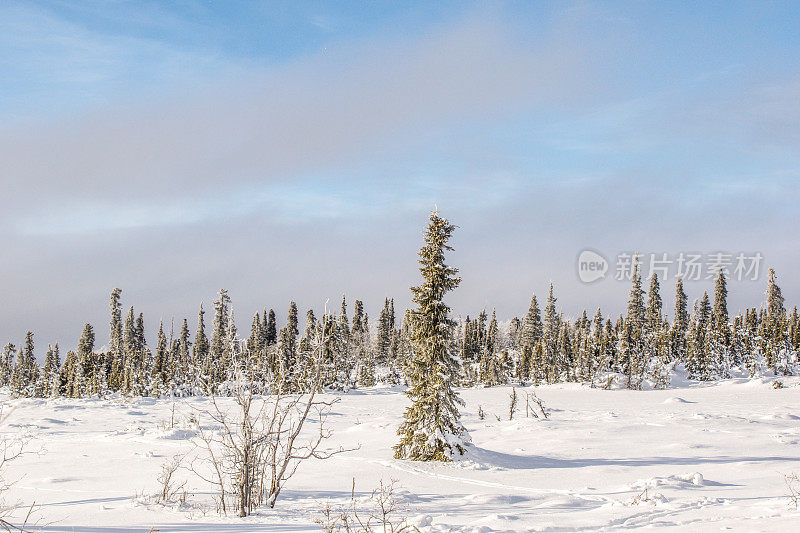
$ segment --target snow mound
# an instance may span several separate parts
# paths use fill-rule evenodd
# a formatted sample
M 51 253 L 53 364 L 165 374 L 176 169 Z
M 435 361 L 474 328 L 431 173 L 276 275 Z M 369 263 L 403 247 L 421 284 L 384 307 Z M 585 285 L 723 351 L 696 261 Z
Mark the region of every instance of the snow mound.
M 196 434 L 195 430 L 174 428 L 161 431 L 156 435 L 158 439 L 175 440 L 191 440 Z
M 679 404 L 684 403 L 682 404 L 694 403 L 696 402 L 694 402 L 686 400 L 680 397 L 670 397 L 662 402 L 662 403 L 667 404 Z
M 432 516 L 423 514 L 424 515 L 418 515 L 409 519 L 408 522 L 409 524 L 418 528 L 429 527 L 432 523 L 433 519 Z
M 703 486 L 707 484 L 702 474 L 698 472 L 661 477 L 654 477 L 638 480 L 631 485 L 631 489 L 637 490 L 652 489 L 657 487 L 666 488 L 685 488 L 689 486 Z

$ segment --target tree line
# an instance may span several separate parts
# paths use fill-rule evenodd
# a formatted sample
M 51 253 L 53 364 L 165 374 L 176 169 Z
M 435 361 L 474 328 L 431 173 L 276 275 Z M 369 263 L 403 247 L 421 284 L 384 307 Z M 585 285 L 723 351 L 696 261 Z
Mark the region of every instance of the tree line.
M 187 319 L 166 331 L 163 322 L 159 323 L 154 347 L 146 344 L 143 314 L 131 307 L 123 314 L 122 291 L 117 287 L 110 294 L 109 340 L 106 349 L 97 350 L 94 326 L 86 323 L 75 350 L 68 351 L 62 363 L 59 345 L 48 347 L 41 367 L 34 353 L 34 333 L 28 332 L 19 348 L 9 342 L 0 354 L 0 386 L 9 386 L 14 395 L 34 397 L 77 397 L 118 393 L 134 396 L 226 394 L 232 379 L 242 368 L 252 372 L 265 393 L 279 385 L 282 391 L 308 391 L 314 338 L 324 338 L 321 387 L 341 391 L 383 383 L 411 385 L 415 340 L 413 312 L 408 310 L 398 322 L 392 298 L 386 299 L 377 321 L 371 323 L 361 300 L 354 300 L 351 314 L 344 296 L 338 313 L 326 312 L 319 318 L 309 309 L 301 332 L 297 305 L 292 301 L 281 328 L 272 309 L 254 314 L 248 337 L 238 333 L 230 296 L 223 288 L 215 298 L 210 325 L 201 304 L 193 333 Z M 710 380 L 739 375 L 788 375 L 800 373 L 800 321 L 796 307 L 788 314 L 774 270 L 769 269 L 765 304 L 730 317 L 727 306 L 727 278 L 721 269 L 717 275 L 712 299 L 706 292 L 690 307 L 681 279 L 675 285 L 675 306 L 670 323 L 663 307 L 658 276 L 652 274 L 647 291 L 643 289 L 639 263 L 635 260 L 626 313 L 616 318 L 604 316 L 599 308 L 590 319 L 585 310 L 577 319 L 568 319 L 558 309 L 552 283 L 542 310 L 535 294 L 525 315 L 502 325 L 484 310 L 475 318 L 451 319 L 448 307 L 447 320 L 434 325 L 446 329 L 450 347 L 457 356 L 453 379 L 461 386 L 572 381 L 607 387 L 613 382 L 632 389 L 668 387 L 670 373 L 682 365 L 690 379 Z

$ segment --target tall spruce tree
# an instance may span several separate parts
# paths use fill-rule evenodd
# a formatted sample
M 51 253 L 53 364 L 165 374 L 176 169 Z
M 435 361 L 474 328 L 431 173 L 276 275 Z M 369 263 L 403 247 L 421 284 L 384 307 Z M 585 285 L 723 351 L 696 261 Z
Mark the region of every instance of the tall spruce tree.
M 686 337 L 689 326 L 690 319 L 688 311 L 688 299 L 683 287 L 682 279 L 680 277 L 676 279 L 675 300 L 675 307 L 674 318 L 671 333 L 671 356 L 673 360 L 685 361 L 686 353 Z
M 277 330 L 276 315 L 274 310 L 270 308 L 268 315 L 266 319 L 265 330 L 265 343 L 267 347 L 274 345 L 277 341 Z
M 78 343 L 77 356 L 73 373 L 73 386 L 72 397 L 78 397 L 88 393 L 98 392 L 93 388 L 94 368 L 93 362 L 94 356 L 95 334 L 92 325 L 88 323 L 84 326 L 83 331 Z
M 188 324 L 188 320 L 184 317 L 179 336 L 178 353 L 177 362 L 176 366 L 179 370 L 180 381 L 184 383 L 188 380 L 193 369 L 194 365 L 191 360 L 191 350 L 190 333 Z
M 378 323 L 377 339 L 376 340 L 377 344 L 376 348 L 378 361 L 383 363 L 387 361 L 389 357 L 389 352 L 391 344 L 392 331 L 394 318 L 390 313 L 390 305 L 389 298 L 385 298 L 384 306 L 380 313 Z
M 768 272 L 768 285 L 766 293 L 767 297 L 767 316 L 770 318 L 784 318 L 786 313 L 784 305 L 784 299 L 780 287 L 777 285 L 776 276 L 774 269 L 770 268 Z
M 133 306 L 130 307 L 125 319 L 123 335 L 123 351 L 126 358 L 129 359 L 133 357 L 136 351 L 137 336 L 136 331 L 136 320 Z
M 350 329 L 349 318 L 347 312 L 347 308 L 346 297 L 344 294 L 342 297 L 340 313 L 338 319 L 338 324 L 340 331 L 341 335 L 345 338 L 345 342 L 349 341 L 351 332 Z
M 113 288 L 110 298 L 110 325 L 109 348 L 113 354 L 118 356 L 122 353 L 123 343 L 123 331 L 121 297 L 122 290 L 118 288 Z
M 660 287 L 658 278 L 656 273 L 652 273 L 650 280 L 645 317 L 646 327 L 649 332 L 656 332 L 661 329 L 662 321 L 662 300 L 660 294 Z
M 201 303 L 198 314 L 198 323 L 193 348 L 194 364 L 200 366 L 208 355 L 209 349 L 208 339 L 205 332 L 204 316 L 205 312 Z
M 16 352 L 16 346 L 12 343 L 7 343 L 3 349 L 2 355 L 0 355 L 0 385 L 5 386 L 11 383 L 13 364 L 14 366 L 14 359 Z
M 168 355 L 168 341 L 163 328 L 163 320 L 159 322 L 159 328 L 157 334 L 157 342 L 152 371 L 153 386 L 154 392 L 153 396 L 158 396 L 164 391 L 164 387 L 168 384 L 168 370 L 169 366 Z
M 459 364 L 451 334 L 456 323 L 450 318 L 450 310 L 443 300 L 444 295 L 457 287 L 460 282 L 456 269 L 445 264 L 445 252 L 453 249 L 447 244 L 455 228 L 435 211 L 429 216 L 429 224 L 424 236 L 424 244 L 418 255 L 422 284 L 412 288 L 413 300 L 417 307 L 410 314 L 412 355 L 407 365 L 409 388 L 406 392 L 412 404 L 406 409 L 403 422 L 398 430 L 400 441 L 394 448 L 396 458 L 428 461 L 432 460 L 449 461 L 453 456 L 465 453 L 469 435 L 461 422 L 458 407 L 464 404 L 453 388 L 459 373 Z
M 686 368 L 691 378 L 702 380 L 711 380 L 713 371 L 712 362 L 709 356 L 709 347 L 708 340 L 712 330 L 710 326 L 712 321 L 712 309 L 707 292 L 704 292 L 702 299 L 695 306 L 694 314 L 691 321 L 687 344 Z
M 645 316 L 644 293 L 642 286 L 640 269 L 638 255 L 634 255 L 634 262 L 633 271 L 631 279 L 631 288 L 628 301 L 626 319 L 634 331 L 634 335 L 639 339 L 645 325 Z
M 220 289 L 218 293 L 218 298 L 213 302 L 214 313 L 210 346 L 210 354 L 216 364 L 220 361 L 226 348 L 229 314 L 230 298 L 226 289 Z
M 299 334 L 298 323 L 298 312 L 296 303 L 291 300 L 287 319 L 287 323 L 280 331 L 278 339 L 279 353 L 279 357 L 273 370 L 278 378 L 277 383 L 283 392 L 297 391 L 299 384 L 298 380 L 302 369 L 297 368 L 297 339 Z M 335 322 L 332 321 L 332 326 L 337 330 Z M 335 338 L 336 334 L 331 336 Z
M 782 292 L 777 283 L 776 276 L 774 269 L 770 268 L 768 272 L 768 284 L 766 292 L 767 299 L 766 304 L 766 315 L 761 321 L 761 336 L 764 341 L 764 347 L 767 363 L 770 368 L 777 375 L 790 373 L 787 359 L 789 345 L 788 332 L 788 322 Z
M 542 319 L 535 293 L 531 299 L 529 309 L 525 317 L 522 328 L 521 342 L 522 346 L 532 348 L 542 338 L 543 328 Z
M 54 348 L 49 345 L 45 358 L 45 363 L 43 369 L 43 378 L 45 385 L 44 391 L 43 392 L 45 396 L 50 396 L 56 394 L 58 385 L 57 378 L 60 365 L 59 356 L 59 348 L 57 343 Z
M 246 344 L 249 355 L 250 354 L 251 358 L 256 356 L 263 348 L 263 341 L 264 337 L 260 314 L 257 311 L 254 315 L 251 327 L 251 332 Z
M 36 363 L 34 352 L 34 340 L 32 331 L 27 331 L 25 339 L 17 355 L 16 363 L 13 370 L 11 383 L 13 392 L 17 395 L 28 396 L 33 396 L 38 375 L 38 367 Z
M 715 289 L 713 309 L 714 328 L 727 330 L 729 321 L 729 315 L 727 305 L 727 299 L 728 293 L 726 276 L 721 268 L 717 274 L 715 282 Z
M 557 312 L 556 305 L 557 298 L 554 295 L 553 283 L 550 283 L 544 314 L 543 346 L 544 350 L 544 366 L 543 371 L 548 383 L 551 383 L 557 379 L 558 349 L 558 340 L 560 332 L 560 318 Z
M 136 320 L 136 350 L 143 356 L 146 346 L 145 327 L 144 329 L 143 313 L 140 312 Z
M 640 269 L 638 254 L 634 254 L 633 271 L 631 279 L 631 288 L 629 296 L 620 352 L 622 357 L 623 368 L 627 377 L 627 388 L 637 389 L 641 388 L 641 379 L 645 370 L 644 351 L 645 315 L 644 292 L 642 288 Z

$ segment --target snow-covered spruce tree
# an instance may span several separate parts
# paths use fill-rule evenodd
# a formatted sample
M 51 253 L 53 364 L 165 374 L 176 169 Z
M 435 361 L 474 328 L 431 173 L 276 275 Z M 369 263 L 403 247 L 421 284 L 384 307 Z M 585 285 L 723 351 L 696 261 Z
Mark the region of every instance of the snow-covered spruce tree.
M 735 362 L 731 349 L 731 341 L 732 337 L 727 306 L 727 282 L 724 272 L 720 268 L 715 281 L 715 293 L 708 341 L 708 355 L 713 375 L 720 377 L 730 377 L 730 371 Z
M 623 337 L 621 345 L 621 353 L 623 364 L 623 369 L 627 377 L 627 388 L 640 390 L 643 372 L 646 366 L 644 359 L 644 338 L 646 329 L 645 318 L 644 292 L 642 288 L 638 255 L 634 255 L 634 263 L 626 317 L 624 323 Z
M 592 326 L 592 331 L 590 343 L 590 351 L 593 364 L 590 368 L 590 373 L 589 378 L 593 388 L 595 385 L 595 379 L 598 373 L 609 370 L 610 359 L 606 347 L 606 341 L 604 333 L 604 320 L 602 312 L 599 307 L 594 316 Z
M 462 365 L 462 384 L 466 386 L 474 385 L 478 381 L 479 375 L 481 349 L 479 341 L 477 320 L 472 320 L 467 315 L 463 325 L 463 337 L 461 341 L 461 349 L 460 354 Z
M 179 395 L 183 395 L 187 393 L 186 388 L 191 379 L 191 370 L 192 364 L 190 334 L 188 321 L 185 317 L 182 322 L 181 329 L 178 338 L 173 342 L 177 345 L 173 349 L 174 376 L 175 388 Z
M 797 307 L 795 306 L 790 316 L 789 321 L 789 340 L 793 349 L 796 351 L 800 351 L 800 316 Z
M 141 311 L 136 318 L 134 332 L 134 343 L 135 363 L 133 366 L 133 376 L 132 380 L 133 386 L 132 393 L 136 396 L 144 396 L 147 391 L 147 386 L 149 382 L 152 361 L 150 360 L 151 354 L 146 344 L 143 316 Z
M 109 351 L 107 356 L 111 359 L 108 380 L 109 387 L 113 390 L 118 390 L 121 385 L 122 379 L 120 374 L 123 367 L 123 361 L 124 353 L 123 348 L 124 344 L 121 297 L 122 291 L 120 288 L 114 288 L 111 293 L 110 298 L 110 312 Z
M 84 327 L 82 334 L 79 340 L 73 371 L 71 397 L 81 397 L 88 394 L 93 394 L 97 392 L 96 383 L 94 379 L 94 367 L 93 363 L 94 355 L 95 334 L 91 325 L 87 323 Z
M 137 351 L 137 335 L 134 308 L 130 307 L 125 319 L 123 330 L 123 354 L 124 359 L 122 367 L 122 376 L 120 377 L 122 384 L 122 392 L 125 394 L 136 394 L 137 382 L 140 364 Z M 65 366 L 69 359 L 69 352 L 65 362 Z M 70 363 L 74 366 L 75 362 Z
M 270 309 L 264 320 L 264 342 L 266 347 L 274 346 L 277 342 L 277 328 L 276 315 L 274 310 Z
M 326 312 L 321 319 L 321 336 L 324 340 L 321 347 L 322 360 L 321 361 L 321 385 L 326 388 L 338 389 L 336 369 L 340 341 L 337 337 L 339 332 L 334 316 Z
M 339 390 L 347 390 L 353 386 L 357 380 L 357 374 L 353 373 L 357 362 L 357 353 L 352 342 L 350 325 L 347 310 L 345 294 L 342 296 L 341 309 L 336 321 L 337 334 L 336 335 L 336 350 L 337 354 L 336 361 L 336 388 Z
M 519 378 L 524 379 L 530 377 L 531 373 L 536 373 L 533 367 L 533 354 L 536 346 L 542 338 L 543 332 L 543 327 L 541 314 L 535 293 L 533 294 L 531 300 L 529 308 L 521 327 L 520 338 L 519 342 L 522 350 L 522 356 L 518 372 Z
M 152 373 L 150 385 L 150 396 L 159 397 L 167 392 L 169 387 L 170 379 L 169 369 L 170 365 L 168 347 L 168 341 L 163 328 L 163 320 L 159 322 L 156 348 L 153 361 Z
M 544 360 L 543 374 L 548 383 L 552 383 L 557 380 L 558 348 L 558 339 L 560 331 L 560 319 L 556 309 L 556 303 L 557 299 L 554 295 L 553 284 L 550 283 L 547 302 L 545 307 L 543 336 Z
M 253 317 L 250 335 L 246 342 L 246 347 L 248 355 L 249 364 L 253 364 L 257 358 L 259 353 L 263 350 L 264 341 L 263 328 L 261 321 L 261 317 L 260 313 L 256 312 Z
M 781 290 L 777 283 L 774 269 L 769 269 L 766 306 L 766 315 L 761 321 L 763 325 L 761 329 L 765 354 L 768 365 L 775 375 L 787 375 L 793 373 L 792 367 L 796 364 L 796 354 L 791 348 L 788 319 L 784 305 L 784 298 Z
M 15 366 L 12 372 L 11 389 L 14 395 L 19 396 L 31 397 L 35 395 L 36 383 L 39 373 L 39 369 L 35 359 L 33 333 L 28 330 L 24 341 L 17 355 Z
M 286 326 L 280 330 L 278 341 L 278 346 L 275 373 L 277 385 L 283 393 L 297 391 L 299 385 L 299 369 L 296 364 L 297 354 L 297 339 L 299 334 L 298 323 L 298 312 L 296 303 L 293 301 L 290 303 Z
M 513 317 L 509 322 L 507 330 L 506 347 L 512 350 L 518 351 L 521 345 L 520 340 L 522 328 L 522 321 L 517 317 Z
M 75 371 L 77 356 L 74 351 L 71 350 L 67 352 L 64 363 L 59 371 L 58 386 L 58 395 L 68 397 L 75 397 L 74 391 Z
M 647 306 L 645 312 L 645 323 L 643 355 L 643 362 L 647 366 L 646 373 L 656 388 L 665 388 L 669 381 L 668 377 L 669 349 L 668 328 L 663 318 L 663 305 L 660 293 L 660 286 L 657 275 L 655 272 L 651 276 L 647 299 Z
M 727 280 L 723 270 L 719 268 L 715 281 L 715 290 L 713 308 L 712 314 L 713 326 L 724 339 L 723 339 L 727 345 L 730 339 L 729 320 L 729 315 L 727 305 L 727 298 L 728 294 L 727 287 Z
M 645 326 L 648 332 L 654 332 L 660 330 L 662 323 L 662 300 L 660 294 L 660 286 L 657 274 L 653 273 L 651 276 L 647 299 L 647 305 L 645 313 Z
M 489 324 L 482 349 L 480 364 L 480 381 L 487 387 L 495 386 L 506 382 L 506 377 L 502 369 L 499 358 L 498 341 L 498 326 L 494 308 L 492 314 Z
M 231 300 L 226 289 L 219 289 L 217 298 L 213 303 L 214 312 L 208 357 L 204 363 L 203 376 L 207 390 L 214 390 L 224 380 L 226 368 L 224 359 L 228 351 L 228 329 Z
M 678 278 L 676 282 L 675 305 L 675 314 L 670 334 L 670 353 L 671 359 L 685 362 L 686 354 L 686 337 L 690 319 L 687 306 L 688 302 L 687 296 L 683 288 L 682 278 Z
M 767 375 L 771 368 L 768 359 L 768 321 L 763 306 L 760 310 L 752 309 L 750 313 L 748 324 L 750 348 L 748 352 L 748 361 L 746 364 L 751 377 Z
M 208 338 L 205 332 L 204 316 L 205 312 L 201 302 L 198 314 L 198 320 L 195 338 L 192 348 L 192 375 L 191 388 L 202 387 L 203 378 L 206 367 L 205 363 L 209 358 L 209 345 Z
M 795 305 L 791 314 L 789 321 L 789 337 L 792 347 L 796 350 L 800 350 L 800 316 L 797 308 Z
M 57 393 L 58 385 L 58 373 L 60 365 L 59 356 L 59 345 L 56 343 L 55 347 L 48 345 L 48 349 L 46 353 L 44 366 L 42 370 L 43 390 L 43 396 L 47 397 L 55 395 Z
M 687 343 L 687 349 L 686 368 L 691 378 L 701 380 L 710 380 L 713 376 L 713 370 L 708 351 L 710 344 L 709 337 L 711 332 L 712 310 L 708 295 L 706 292 L 699 303 L 695 305 L 695 312 L 691 321 Z
M 376 378 L 375 373 L 375 361 L 373 352 L 370 346 L 367 316 L 363 310 L 363 302 L 359 300 L 355 300 L 354 309 L 353 324 L 351 334 L 351 340 L 357 363 L 356 368 L 357 384 L 361 386 L 368 387 L 375 385 Z
M 394 318 L 390 313 L 390 305 L 389 298 L 385 298 L 384 306 L 379 315 L 376 342 L 376 356 L 379 363 L 384 364 L 388 362 L 389 356 Z
M 13 343 L 7 343 L 4 347 L 1 355 L 0 356 L 0 386 L 5 386 L 10 385 L 11 381 L 13 367 L 16 348 Z
M 453 388 L 459 373 L 460 362 L 456 357 L 452 333 L 455 323 L 450 317 L 450 310 L 443 300 L 444 295 L 458 286 L 460 282 L 456 269 L 445 264 L 445 252 L 453 249 L 447 244 L 455 228 L 435 211 L 429 216 L 429 224 L 424 236 L 424 244 L 419 253 L 419 268 L 423 278 L 421 285 L 412 288 L 413 300 L 417 307 L 410 313 L 411 341 L 412 352 L 406 368 L 410 386 L 406 393 L 412 404 L 406 409 L 403 422 L 398 430 L 400 441 L 394 448 L 396 458 L 428 461 L 432 460 L 449 461 L 456 455 L 464 455 L 470 437 L 460 420 L 458 406 L 464 404 Z
M 754 330 L 751 330 L 749 322 L 750 314 L 750 309 L 745 309 L 744 315 L 740 312 L 733 321 L 732 332 L 731 349 L 735 357 L 737 366 L 741 369 L 749 372 L 753 370 L 752 363 Z
M 572 337 L 570 325 L 568 321 L 561 320 L 561 326 L 558 338 L 557 351 L 559 355 L 559 361 L 557 369 L 557 373 L 565 381 L 573 381 L 575 377 L 575 355 L 573 349 Z

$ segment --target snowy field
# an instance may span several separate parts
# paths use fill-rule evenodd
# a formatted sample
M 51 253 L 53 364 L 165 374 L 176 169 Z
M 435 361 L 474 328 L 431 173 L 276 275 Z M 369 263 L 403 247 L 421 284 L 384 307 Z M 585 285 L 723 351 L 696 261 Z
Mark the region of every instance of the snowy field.
M 203 408 L 209 401 L 197 398 L 175 402 L 175 423 L 171 426 L 173 403 L 169 400 L 37 400 L 2 400 L 15 408 L 3 426 L 5 437 L 25 435 L 34 453 L 7 464 L 6 479 L 21 478 L 5 496 L 6 501 L 36 502 L 35 518 L 46 531 L 315 531 L 324 505 L 348 506 L 353 477 L 360 502 L 382 481 L 398 480 L 399 495 L 410 522 L 424 531 L 523 531 L 622 530 L 651 527 L 667 531 L 798 531 L 800 515 L 790 504 L 783 474 L 800 471 L 800 387 L 790 378 L 783 389 L 774 389 L 768 380 L 737 380 L 652 391 L 601 390 L 570 384 L 535 388 L 551 412 L 549 419 L 525 418 L 524 389 L 519 389 L 521 410 L 512 422 L 508 420 L 509 387 L 459 391 L 466 402 L 463 418 L 475 445 L 469 459 L 451 464 L 423 464 L 393 460 L 391 450 L 406 400 L 399 389 L 379 388 L 342 395 L 328 420 L 334 433 L 328 445 L 360 448 L 325 461 L 307 461 L 289 482 L 275 509 L 260 509 L 249 518 L 221 517 L 215 511 L 209 488 L 185 470 L 178 473 L 190 489 L 186 502 L 165 507 L 152 502 L 161 465 L 175 454 L 191 450 L 193 434 L 185 420 L 195 408 Z M 478 419 L 479 404 L 486 415 Z

